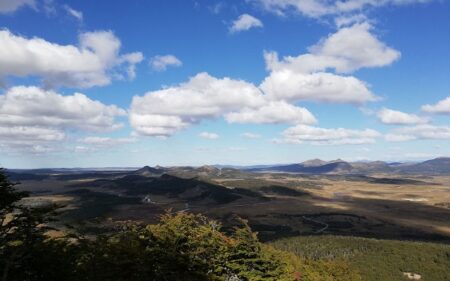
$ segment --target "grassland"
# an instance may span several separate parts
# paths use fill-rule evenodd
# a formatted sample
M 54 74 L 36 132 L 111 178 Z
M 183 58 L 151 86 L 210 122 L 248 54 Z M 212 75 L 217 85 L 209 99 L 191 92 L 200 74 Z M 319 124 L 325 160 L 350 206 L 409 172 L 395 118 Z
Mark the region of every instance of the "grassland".
M 202 213 L 222 221 L 226 227 L 231 227 L 235 215 L 248 219 L 251 226 L 260 233 L 260 237 L 264 242 L 281 238 L 302 235 L 325 234 L 391 239 L 433 241 L 443 243 L 450 243 L 450 177 L 440 176 L 371 175 L 367 176 L 335 175 L 306 175 L 258 173 L 220 173 L 216 171 L 208 175 L 203 170 L 197 178 L 191 179 L 195 174 L 190 170 L 189 178 L 170 176 L 138 176 L 124 173 L 50 176 L 42 179 L 23 180 L 20 189 L 31 191 L 35 198 L 54 199 L 55 203 L 63 205 L 61 217 L 69 224 L 74 222 L 94 220 L 96 225 L 101 220 L 133 220 L 153 223 L 167 209 L 178 211 L 186 209 L 192 212 Z M 152 202 L 142 202 L 146 196 L 150 196 Z
M 418 177 L 375 175 L 370 177 L 364 176 L 307 176 L 287 174 L 260 174 L 250 180 L 228 179 L 216 179 L 220 183 L 230 187 L 246 187 L 255 190 L 263 190 L 273 186 L 282 186 L 308 194 L 303 196 L 285 196 L 286 194 L 269 194 L 273 199 L 269 205 L 252 208 L 240 209 L 241 214 L 253 220 L 255 224 L 272 224 L 285 225 L 292 228 L 291 235 L 302 234 L 311 234 L 320 229 L 323 223 L 330 225 L 323 233 L 332 234 L 371 237 L 390 239 L 402 239 L 444 241 L 449 242 L 450 230 L 450 210 L 447 205 L 450 200 L 450 178 L 445 176 L 427 177 Z M 318 222 L 315 226 L 308 218 Z

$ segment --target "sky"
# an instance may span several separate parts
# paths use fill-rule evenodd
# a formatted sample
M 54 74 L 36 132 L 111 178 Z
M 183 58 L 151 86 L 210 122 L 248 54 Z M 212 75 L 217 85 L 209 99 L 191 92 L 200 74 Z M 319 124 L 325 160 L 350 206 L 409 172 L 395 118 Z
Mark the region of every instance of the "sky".
M 118 1 L 0 0 L 0 166 L 12 168 L 75 167 L 137 167 L 145 165 L 205 165 L 219 164 L 242 165 L 297 163 L 314 158 L 329 160 L 340 158 L 349 161 L 417 161 L 450 155 L 450 3 L 446 0 L 244 0 L 223 1 L 191 0 Z

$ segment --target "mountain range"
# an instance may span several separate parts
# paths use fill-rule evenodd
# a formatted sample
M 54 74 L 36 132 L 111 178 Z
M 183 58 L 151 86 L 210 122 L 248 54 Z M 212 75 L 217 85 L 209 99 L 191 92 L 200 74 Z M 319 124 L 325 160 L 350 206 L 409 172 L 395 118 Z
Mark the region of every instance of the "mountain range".
M 360 162 L 349 162 L 339 159 L 331 161 L 325 161 L 318 159 L 309 160 L 301 163 L 293 164 L 268 166 L 264 167 L 243 169 L 246 171 L 255 172 L 273 172 L 290 173 L 313 174 L 362 174 L 385 173 L 410 174 L 426 174 L 433 175 L 450 174 L 450 157 L 442 157 L 417 163 L 392 163 L 380 161 Z
M 8 169 L 7 173 L 14 180 L 41 180 L 49 177 L 53 177 L 59 179 L 75 179 L 79 177 L 84 177 L 87 173 L 93 177 L 101 177 L 107 175 L 114 176 L 127 175 L 132 174 L 142 176 L 160 176 L 163 174 L 170 174 L 184 178 L 199 177 L 215 177 L 234 178 L 238 176 L 243 179 L 250 174 L 247 173 L 286 173 L 309 174 L 352 175 L 363 175 L 380 173 L 393 174 L 441 175 L 450 175 L 450 157 L 442 157 L 420 162 L 386 162 L 382 161 L 348 162 L 341 159 L 326 161 L 319 159 L 312 159 L 300 163 L 286 164 L 242 166 L 224 165 L 182 166 L 163 167 L 159 166 L 152 167 L 146 166 L 133 171 L 133 168 L 99 168 L 93 169 L 81 168 L 65 169 L 39 169 L 35 170 L 13 169 Z

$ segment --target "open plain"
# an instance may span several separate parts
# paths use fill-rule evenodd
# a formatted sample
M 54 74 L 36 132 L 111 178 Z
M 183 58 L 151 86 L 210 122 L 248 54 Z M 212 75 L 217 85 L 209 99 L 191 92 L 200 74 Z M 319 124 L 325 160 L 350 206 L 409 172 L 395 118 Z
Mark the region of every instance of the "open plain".
M 60 225 L 79 224 L 84 231 L 105 231 L 110 221 L 127 221 L 155 222 L 167 210 L 174 212 L 186 211 L 203 213 L 222 222 L 225 227 L 231 227 L 236 216 L 247 219 L 262 240 L 272 240 L 288 236 L 333 234 L 380 238 L 450 242 L 450 176 L 374 174 L 370 175 L 312 175 L 264 172 L 250 172 L 232 169 L 219 169 L 211 167 L 194 168 L 171 168 L 151 173 L 140 170 L 135 171 L 71 172 L 39 174 L 38 178 L 24 178 L 18 188 L 31 192 L 32 197 L 27 199 L 28 204 L 55 204 L 59 206 Z

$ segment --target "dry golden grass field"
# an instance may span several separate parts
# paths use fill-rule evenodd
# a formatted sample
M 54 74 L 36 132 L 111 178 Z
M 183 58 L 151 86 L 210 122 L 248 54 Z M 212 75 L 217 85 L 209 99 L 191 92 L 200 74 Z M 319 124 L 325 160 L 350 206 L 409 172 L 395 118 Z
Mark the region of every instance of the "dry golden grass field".
M 33 192 L 29 201 L 34 201 L 38 204 L 54 203 L 60 206 L 60 218 L 65 223 L 99 226 L 99 222 L 106 222 L 112 220 L 130 220 L 153 222 L 166 210 L 200 212 L 222 221 L 225 227 L 231 226 L 236 216 L 248 219 L 254 230 L 258 231 L 262 240 L 269 240 L 292 236 L 308 234 L 334 234 L 381 238 L 404 239 L 450 242 L 450 177 L 443 176 L 429 177 L 378 174 L 369 176 L 306 176 L 286 174 L 254 173 L 246 173 L 242 177 L 238 175 L 234 177 L 220 175 L 201 178 L 196 185 L 207 183 L 227 188 L 232 192 L 242 189 L 252 193 L 247 194 L 240 191 L 238 199 L 227 202 L 217 202 L 204 195 L 201 200 L 192 200 L 186 194 L 194 191 L 186 191 L 178 195 L 159 193 L 153 195 L 150 186 L 148 191 L 150 202 L 143 202 L 146 193 L 132 194 L 130 185 L 119 176 L 109 176 L 105 179 L 87 176 L 75 179 L 59 180 L 51 179 L 22 181 L 18 188 Z M 120 179 L 112 186 L 102 183 L 112 179 Z M 185 182 L 181 181 L 173 184 L 182 189 Z

